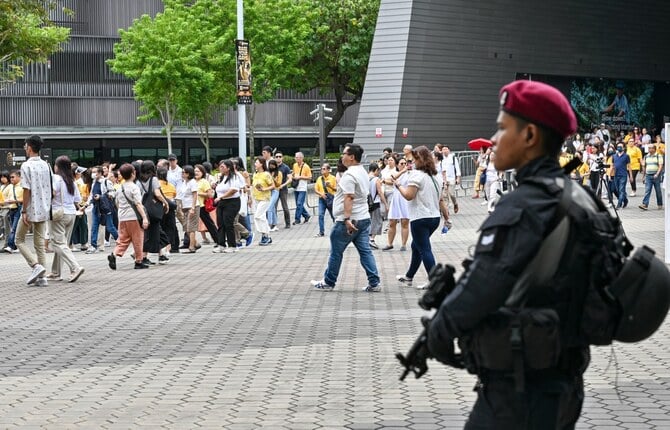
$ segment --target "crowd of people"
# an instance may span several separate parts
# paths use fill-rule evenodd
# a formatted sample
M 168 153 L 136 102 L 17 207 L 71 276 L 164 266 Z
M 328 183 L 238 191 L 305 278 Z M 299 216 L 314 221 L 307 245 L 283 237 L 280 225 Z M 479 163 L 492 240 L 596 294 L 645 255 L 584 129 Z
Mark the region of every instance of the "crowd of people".
M 607 198 L 610 204 L 618 209 L 627 207 L 630 202 L 629 197 L 637 197 L 638 174 L 642 177 L 644 193 L 638 207 L 642 210 L 648 210 L 652 191 L 655 191 L 657 209 L 663 209 L 661 185 L 664 173 L 665 144 L 659 134 L 652 139 L 646 128 L 633 127 L 627 131 L 622 131 L 617 135 L 602 124 L 592 132 L 585 135 L 576 134 L 567 140 L 562 149 L 560 160 L 562 167 L 576 157 L 581 160 L 580 166 L 571 173 L 572 178 L 589 187 L 598 194 Z
M 63 156 L 57 159 L 49 179 L 50 194 L 40 214 L 31 213 L 33 224 L 20 222 L 30 202 L 31 168 L 37 159 L 21 168 L 0 174 L 0 232 L 5 240 L 3 252 L 18 253 L 26 231 L 32 230 L 41 247 L 35 247 L 36 257 L 24 256 L 32 267 L 38 266 L 37 275 L 30 278 L 31 284 L 47 285 L 48 280 L 61 280 L 62 262 L 68 266 L 73 281 L 84 272 L 72 253 L 82 251 L 91 254 L 104 251 L 114 239 L 115 246 L 108 255 L 109 266 L 113 269 L 132 243 L 135 269 L 144 269 L 156 264 L 168 264 L 171 253 L 197 253 L 204 244 L 212 244 L 214 253 L 233 253 L 254 243 L 254 237 L 260 247 L 273 244 L 271 233 L 279 230 L 278 208 L 281 203 L 285 228 L 309 223 L 312 217 L 306 208 L 308 184 L 312 182 L 313 174 L 302 153 L 296 153 L 294 166 L 284 165 L 282 152 L 265 147 L 253 163 L 252 173 L 248 172 L 242 160 L 236 157 L 220 161 L 216 167 L 208 163 L 180 166 L 174 153 L 159 161 L 139 160 L 119 166 L 108 162 L 87 169 Z M 366 184 L 360 184 L 359 197 L 364 193 L 370 225 L 365 238 L 369 249 L 406 252 L 412 231 L 412 262 L 410 270 L 396 279 L 402 284 L 411 285 L 418 261 L 422 261 L 428 271 L 432 265 L 429 237 L 436 228 L 417 218 L 424 215 L 415 203 L 430 196 L 414 177 L 421 172 L 437 179 L 433 183 L 443 235 L 453 227 L 450 215 L 459 211 L 456 188 L 461 182 L 461 161 L 444 145 L 438 143 L 428 152 L 406 145 L 400 154 L 385 147 L 382 157 L 367 166 Z M 579 133 L 565 141 L 560 159 L 561 166 L 577 156 L 583 162 L 570 176 L 606 196 L 617 196 L 619 209 L 628 206 L 628 196 L 635 197 L 637 176 L 641 171 L 646 190 L 639 208 L 648 209 L 652 190 L 656 191 L 657 207 L 663 207 L 661 188 L 665 147 L 659 135 L 653 143 L 645 128 L 614 137 L 604 125 L 582 139 Z M 337 192 L 348 168 L 342 157 L 334 170 L 326 162 L 313 182 L 318 204 L 318 237 L 326 237 L 326 214 L 335 227 L 338 223 Z M 495 168 L 495 155 L 489 146 L 472 159 L 476 167 L 472 199 L 482 198 L 490 214 L 505 187 L 505 174 Z M 46 253 L 55 253 L 50 273 L 41 273 Z M 429 155 L 431 170 L 417 166 L 417 154 Z M 39 137 L 30 137 L 26 144 L 28 159 L 38 157 L 39 149 L 29 153 L 32 139 L 39 143 Z M 294 189 L 295 209 L 292 218 L 288 203 L 288 187 Z M 325 283 L 335 283 L 332 275 Z M 60 217 L 53 220 L 54 210 Z M 627 183 L 633 191 L 627 193 Z M 29 229 L 22 232 L 21 224 Z

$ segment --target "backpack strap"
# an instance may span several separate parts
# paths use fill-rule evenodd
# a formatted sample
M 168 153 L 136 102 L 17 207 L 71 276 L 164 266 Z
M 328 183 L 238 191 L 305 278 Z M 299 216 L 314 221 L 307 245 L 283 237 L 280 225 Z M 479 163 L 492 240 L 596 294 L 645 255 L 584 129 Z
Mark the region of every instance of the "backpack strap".
M 528 291 L 531 287 L 546 285 L 555 274 L 566 246 L 570 230 L 570 220 L 567 216 L 571 203 L 572 188 L 574 184 L 562 177 L 554 179 L 550 178 L 532 177 L 523 181 L 545 187 L 553 193 L 560 193 L 560 198 L 549 234 L 544 238 L 536 255 L 519 277 L 512 290 L 505 304 L 506 307 L 515 308 L 524 308 L 528 295 Z

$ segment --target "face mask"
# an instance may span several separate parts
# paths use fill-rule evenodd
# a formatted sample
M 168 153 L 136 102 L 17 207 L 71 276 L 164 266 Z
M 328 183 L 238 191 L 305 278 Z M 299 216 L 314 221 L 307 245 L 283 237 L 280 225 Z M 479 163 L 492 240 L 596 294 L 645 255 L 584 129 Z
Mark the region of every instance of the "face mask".
M 91 173 L 91 178 L 95 180 L 96 178 L 97 180 L 97 175 L 98 177 L 97 173 Z
M 622 147 L 618 147 L 617 150 L 617 152 L 621 153 L 623 152 L 623 148 Z
M 607 155 L 613 155 L 614 153 L 614 151 L 612 150 L 608 150 Z

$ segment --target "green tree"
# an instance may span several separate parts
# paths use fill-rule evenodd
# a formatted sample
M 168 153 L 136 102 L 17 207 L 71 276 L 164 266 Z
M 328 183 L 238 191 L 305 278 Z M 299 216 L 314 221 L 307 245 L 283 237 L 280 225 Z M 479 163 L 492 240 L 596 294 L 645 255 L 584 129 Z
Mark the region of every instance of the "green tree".
M 12 82 L 23 76 L 23 66 L 33 62 L 45 62 L 50 54 L 59 50 L 61 43 L 65 42 L 68 38 L 70 30 L 54 25 L 49 18 L 49 10 L 56 7 L 55 2 L 36 0 L 0 0 L 0 84 Z M 67 13 L 71 12 L 63 9 Z
M 303 79 L 295 83 L 295 88 L 305 91 L 318 88 L 325 92 L 333 92 L 337 102 L 332 116 L 333 120 L 326 125 L 326 136 L 335 127 L 344 114 L 347 108 L 359 102 L 362 95 L 379 7 L 381 0 L 343 0 L 335 2 L 324 2 L 320 0 L 308 0 L 312 13 L 312 34 L 305 42 L 303 65 L 305 72 Z
M 152 19 L 147 16 L 140 17 L 127 31 L 120 31 L 121 41 L 115 47 L 115 58 L 109 61 L 111 68 L 135 81 L 134 91 L 147 113 L 143 118 L 162 118 L 168 136 L 168 145 L 171 151 L 171 132 L 177 119 L 196 127 L 209 158 L 209 126 L 213 118 L 236 104 L 236 73 L 235 42 L 236 32 L 236 0 L 165 0 L 165 11 Z M 299 47 L 310 32 L 304 4 L 290 0 L 248 0 L 245 4 L 245 36 L 251 43 L 254 103 L 261 103 L 271 99 L 279 88 L 288 88 L 302 70 L 297 66 L 301 56 Z M 253 106 L 250 117 L 251 143 L 253 149 Z
M 120 30 L 121 41 L 114 46 L 115 57 L 107 61 L 112 70 L 122 74 L 134 81 L 135 98 L 142 103 L 142 109 L 146 112 L 140 119 L 160 118 L 164 125 L 168 144 L 168 152 L 172 152 L 172 134 L 176 121 L 193 113 L 183 108 L 199 102 L 204 102 L 206 91 L 214 83 L 215 77 L 205 66 L 201 42 L 197 35 L 200 31 L 199 22 L 194 20 L 189 8 L 175 4 L 175 7 L 166 7 L 163 13 L 157 14 L 155 18 L 145 15 L 135 20 L 129 30 Z

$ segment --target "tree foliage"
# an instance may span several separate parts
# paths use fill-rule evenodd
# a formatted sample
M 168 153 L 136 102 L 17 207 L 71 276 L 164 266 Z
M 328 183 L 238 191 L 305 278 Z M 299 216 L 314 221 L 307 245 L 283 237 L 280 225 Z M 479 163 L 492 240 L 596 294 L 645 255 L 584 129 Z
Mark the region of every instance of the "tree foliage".
M 164 124 L 168 142 L 168 152 L 172 152 L 171 136 L 176 121 L 193 115 L 193 104 L 206 102 L 206 94 L 215 82 L 216 76 L 207 66 L 207 56 L 203 49 L 203 44 L 200 36 L 206 33 L 201 27 L 203 23 L 191 12 L 191 8 L 175 1 L 174 5 L 166 5 L 164 12 L 157 14 L 155 18 L 145 15 L 137 19 L 128 30 L 120 30 L 121 41 L 114 46 L 114 58 L 108 62 L 113 71 L 123 74 L 134 81 L 135 98 L 140 101 L 145 114 L 140 119 L 160 118 Z
M 115 56 L 109 63 L 113 70 L 135 81 L 134 88 L 136 96 L 146 111 L 144 118 L 162 118 L 168 136 L 168 145 L 171 151 L 171 133 L 176 120 L 180 120 L 194 125 L 199 131 L 209 159 L 209 144 L 208 129 L 213 116 L 236 104 L 236 74 L 235 41 L 237 32 L 236 0 L 165 0 L 165 11 L 154 18 L 144 16 L 134 22 L 127 31 L 120 31 L 121 41 L 115 47 Z M 301 57 L 299 46 L 310 31 L 305 14 L 301 13 L 306 5 L 289 0 L 246 0 L 245 5 L 245 35 L 251 46 L 254 103 L 261 103 L 271 99 L 279 88 L 288 88 L 301 71 L 297 63 Z M 251 121 L 253 131 L 253 115 Z
M 380 0 L 344 0 L 333 2 L 324 2 L 320 0 L 308 0 L 312 14 L 312 30 L 310 35 L 305 41 L 303 52 L 304 57 L 301 63 L 304 68 L 304 76 L 295 83 L 295 87 L 304 91 L 316 88 L 335 93 L 336 105 L 332 116 L 333 120 L 325 127 L 327 136 L 344 114 L 347 108 L 359 102 L 362 95 L 379 8 Z
M 56 7 L 55 3 L 38 0 L 0 0 L 0 84 L 14 81 L 23 76 L 23 66 L 33 62 L 45 62 L 50 54 L 60 49 L 60 44 L 67 40 L 70 30 L 54 25 L 49 18 L 49 10 Z

